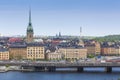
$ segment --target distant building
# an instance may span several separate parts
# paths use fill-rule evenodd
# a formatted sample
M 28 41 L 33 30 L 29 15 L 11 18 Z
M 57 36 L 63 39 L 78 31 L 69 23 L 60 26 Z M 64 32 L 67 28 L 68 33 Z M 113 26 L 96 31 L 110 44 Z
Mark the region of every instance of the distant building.
M 36 43 L 30 43 L 28 44 L 27 45 L 27 59 L 35 60 L 44 59 L 45 59 L 45 48 L 42 44 Z
M 2 48 L 0 48 L 0 60 L 9 60 L 9 53 L 8 49 Z
M 116 49 L 113 47 L 102 47 L 101 50 L 101 54 L 104 55 L 108 56 L 113 55 L 117 54 L 116 53 Z
M 58 60 L 62 59 L 62 54 L 60 52 L 56 51 L 54 52 L 52 52 L 46 53 L 46 59 L 51 60 Z
M 115 56 L 120 55 L 120 46 L 114 45 L 110 45 L 104 46 L 106 45 L 102 45 L 101 52 L 102 55 L 109 56 Z
M 59 32 L 59 37 L 62 37 L 61 32 Z
M 87 50 L 87 54 L 89 55 L 90 54 L 96 55 L 100 55 L 101 51 L 101 46 L 99 42 L 93 41 L 91 41 L 87 43 L 86 42 L 85 46 Z
M 120 46 L 117 46 L 116 49 L 116 55 L 120 55 Z
M 27 29 L 27 33 L 26 31 L 27 35 L 27 39 L 26 37 L 27 43 L 29 43 L 33 42 L 33 37 L 34 33 L 31 21 L 31 9 L 29 12 L 29 23 Z
M 61 47 L 60 49 L 59 47 L 59 52 L 62 53 L 62 57 L 64 57 L 66 59 L 83 59 L 87 58 L 87 49 L 82 47 L 74 48 L 76 47 Z
M 17 60 L 22 59 L 26 59 L 27 57 L 26 46 L 27 48 L 26 44 L 22 44 L 18 43 L 20 44 L 14 43 L 16 44 L 11 44 L 9 47 L 10 60 L 11 59 L 19 59 Z
M 0 37 L 0 47 L 8 48 L 8 42 L 9 38 L 7 37 Z

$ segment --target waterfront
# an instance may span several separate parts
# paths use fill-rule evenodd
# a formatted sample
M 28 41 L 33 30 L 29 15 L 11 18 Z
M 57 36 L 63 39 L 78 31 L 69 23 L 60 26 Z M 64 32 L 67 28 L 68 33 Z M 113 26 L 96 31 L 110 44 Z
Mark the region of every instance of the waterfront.
M 90 70 L 94 71 L 91 69 L 86 69 L 86 71 L 82 73 L 72 72 L 25 72 L 11 71 L 3 73 L 0 73 L 0 80 L 118 80 L 116 79 L 120 78 L 120 67 L 119 69 L 115 68 L 117 69 L 113 69 L 115 70 L 111 73 L 105 73 L 102 68 L 98 68 L 100 69 L 97 69 L 97 72 L 95 68 L 94 70 L 96 71 L 92 72 Z M 116 72 L 117 71 L 119 72 Z

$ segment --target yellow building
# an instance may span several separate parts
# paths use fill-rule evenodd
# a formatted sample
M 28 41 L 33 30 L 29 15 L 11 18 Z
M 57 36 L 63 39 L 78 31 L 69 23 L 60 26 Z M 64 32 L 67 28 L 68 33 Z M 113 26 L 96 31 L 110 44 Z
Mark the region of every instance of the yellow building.
M 26 59 L 27 57 L 26 49 L 26 45 L 17 45 L 13 44 L 15 45 L 11 45 L 9 48 L 10 59 L 19 59 L 17 60 L 22 59 Z
M 85 47 L 87 48 L 87 52 L 88 56 L 89 54 L 100 55 L 101 51 L 101 47 L 99 42 L 97 42 L 91 43 L 93 42 L 86 44 Z
M 1 48 L 0 51 L 0 60 L 9 60 L 9 51 L 7 49 Z
M 120 55 L 120 47 L 116 47 L 116 54 L 119 55 Z
M 113 56 L 120 55 L 120 47 L 113 47 L 107 46 L 109 47 L 102 47 L 101 50 L 102 55 L 111 56 Z
M 73 47 L 64 47 L 66 48 L 62 47 L 64 48 L 59 48 L 59 52 L 63 53 L 62 54 L 62 58 L 63 57 L 66 59 L 83 59 L 87 58 L 87 49 L 82 47 L 75 48 Z
M 45 50 L 44 46 L 38 43 L 29 43 L 27 46 L 27 59 L 35 60 L 44 59 L 45 59 L 45 53 L 44 55 L 45 51 Z

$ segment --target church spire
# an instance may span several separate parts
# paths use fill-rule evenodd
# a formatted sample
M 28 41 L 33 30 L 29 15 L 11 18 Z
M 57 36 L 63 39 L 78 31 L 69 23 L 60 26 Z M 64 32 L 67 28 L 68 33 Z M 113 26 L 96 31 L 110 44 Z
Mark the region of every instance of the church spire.
M 29 8 L 29 23 L 27 28 L 27 32 L 32 32 L 33 34 L 33 29 L 31 19 L 31 8 Z
M 29 10 L 29 25 L 33 24 L 31 22 L 31 7 Z
M 26 31 L 27 37 L 27 41 L 28 43 L 33 42 L 34 33 L 31 20 L 31 8 L 29 8 L 29 22 L 27 28 L 27 33 Z

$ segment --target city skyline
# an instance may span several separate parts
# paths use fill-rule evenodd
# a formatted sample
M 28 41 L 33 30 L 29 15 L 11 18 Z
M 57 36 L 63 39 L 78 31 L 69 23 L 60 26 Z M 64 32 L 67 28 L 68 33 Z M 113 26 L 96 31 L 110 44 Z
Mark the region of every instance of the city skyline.
M 28 25 L 29 19 L 28 21 L 29 15 L 29 6 L 31 6 L 32 22 L 33 27 L 34 31 L 34 35 L 54 36 L 60 32 L 61 32 L 62 35 L 80 35 L 80 27 L 82 27 L 82 36 L 102 36 L 116 34 L 120 34 L 119 29 L 120 23 L 120 4 L 119 6 L 120 1 L 118 0 L 112 1 L 114 0 L 50 0 L 11 0 L 13 1 L 7 0 L 3 0 L 1 1 L 0 2 L 0 20 L 1 24 L 0 34 L 5 35 L 26 35 L 26 30 Z

